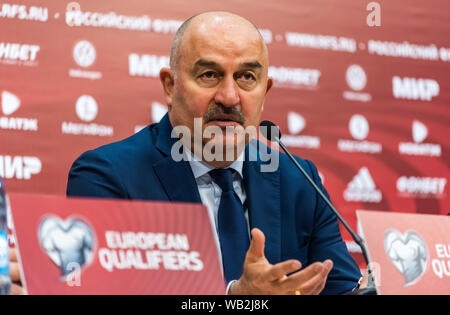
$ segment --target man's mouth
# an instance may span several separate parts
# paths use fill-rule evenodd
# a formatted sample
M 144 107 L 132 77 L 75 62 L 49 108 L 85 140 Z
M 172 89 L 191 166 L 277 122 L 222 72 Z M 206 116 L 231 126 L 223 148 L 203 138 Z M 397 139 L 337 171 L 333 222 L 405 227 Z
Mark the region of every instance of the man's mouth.
M 231 126 L 242 125 L 242 123 L 239 118 L 238 118 L 233 115 L 222 114 L 220 115 L 215 116 L 209 120 L 208 121 L 207 123 L 209 124 L 213 124 L 218 126 L 221 127 Z

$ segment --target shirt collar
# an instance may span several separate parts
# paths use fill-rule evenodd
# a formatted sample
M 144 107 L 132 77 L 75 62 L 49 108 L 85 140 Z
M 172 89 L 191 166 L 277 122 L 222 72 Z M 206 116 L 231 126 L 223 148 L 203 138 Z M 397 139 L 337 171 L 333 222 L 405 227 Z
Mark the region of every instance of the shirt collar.
M 215 168 L 212 166 L 199 159 L 188 149 L 184 146 L 184 151 L 185 157 L 187 157 L 194 175 L 195 179 L 197 179 L 203 176 L 208 173 Z M 235 170 L 243 179 L 243 163 L 244 151 L 228 168 Z

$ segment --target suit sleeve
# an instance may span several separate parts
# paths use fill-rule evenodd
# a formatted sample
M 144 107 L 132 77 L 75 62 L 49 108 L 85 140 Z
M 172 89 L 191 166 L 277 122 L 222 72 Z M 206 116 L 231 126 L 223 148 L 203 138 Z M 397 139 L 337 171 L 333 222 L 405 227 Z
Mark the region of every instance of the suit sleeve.
M 106 158 L 96 151 L 87 151 L 77 159 L 72 166 L 69 172 L 67 188 L 67 196 L 74 197 L 110 198 L 127 198 L 127 193 L 122 184 L 118 175 L 114 170 L 112 163 Z
M 317 198 L 314 216 L 314 225 L 312 235 L 310 250 L 310 261 L 323 261 L 330 258 L 334 263 L 334 267 L 330 273 L 325 287 L 321 294 L 342 294 L 353 290 L 356 286 L 358 281 L 361 276 L 359 268 L 349 253 L 347 248 L 341 237 L 338 220 L 336 216 L 317 193 L 316 200 Z M 311 170 L 312 178 L 325 195 L 329 198 L 329 195 L 322 184 L 316 168 L 312 162 L 308 161 L 307 162 Z

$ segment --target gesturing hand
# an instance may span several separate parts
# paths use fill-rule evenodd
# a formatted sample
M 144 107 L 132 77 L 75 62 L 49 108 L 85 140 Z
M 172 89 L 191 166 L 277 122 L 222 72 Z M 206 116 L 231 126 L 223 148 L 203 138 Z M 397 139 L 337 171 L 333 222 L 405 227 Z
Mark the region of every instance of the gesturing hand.
M 302 266 L 301 262 L 297 260 L 289 260 L 273 265 L 264 257 L 265 236 L 262 231 L 256 228 L 251 231 L 252 236 L 252 240 L 244 263 L 243 274 L 240 279 L 232 284 L 228 294 L 259 294 L 263 295 L 272 294 L 299 294 L 306 295 L 319 294 L 324 288 L 328 275 L 334 265 L 330 259 L 323 262 L 317 262 L 312 264 L 303 270 L 299 270 Z

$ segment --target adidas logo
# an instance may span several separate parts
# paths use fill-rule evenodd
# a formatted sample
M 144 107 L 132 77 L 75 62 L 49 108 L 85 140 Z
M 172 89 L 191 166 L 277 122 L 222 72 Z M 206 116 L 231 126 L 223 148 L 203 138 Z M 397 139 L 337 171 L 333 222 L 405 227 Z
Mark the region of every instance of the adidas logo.
M 377 203 L 382 200 L 382 195 L 381 191 L 377 189 L 368 169 L 366 167 L 362 167 L 357 174 L 356 174 L 348 185 L 347 188 L 344 192 L 344 199 L 349 202 L 370 202 Z

